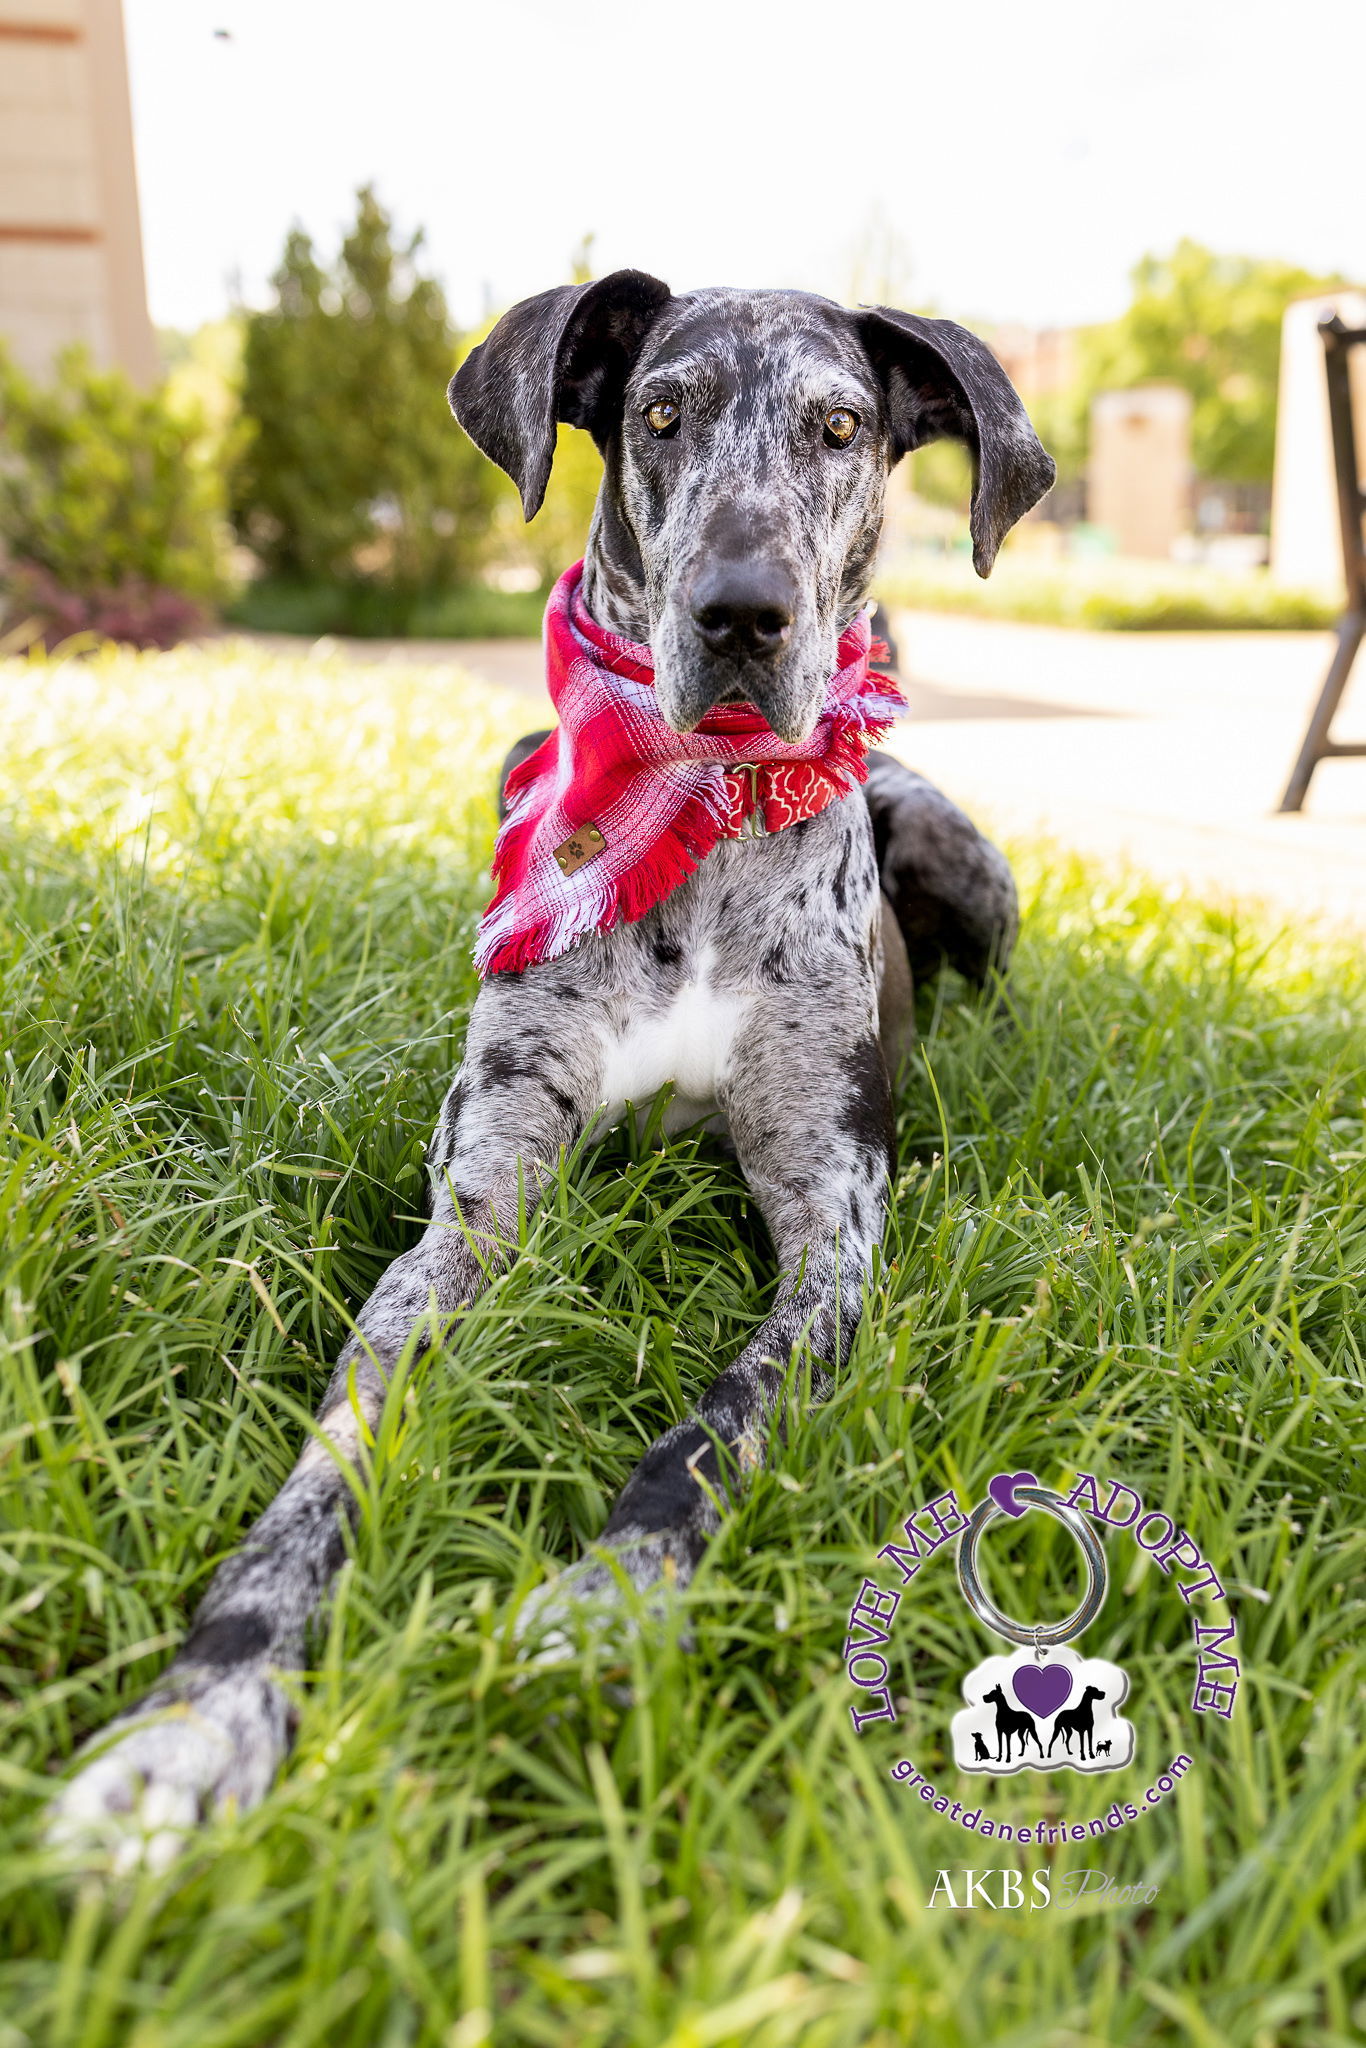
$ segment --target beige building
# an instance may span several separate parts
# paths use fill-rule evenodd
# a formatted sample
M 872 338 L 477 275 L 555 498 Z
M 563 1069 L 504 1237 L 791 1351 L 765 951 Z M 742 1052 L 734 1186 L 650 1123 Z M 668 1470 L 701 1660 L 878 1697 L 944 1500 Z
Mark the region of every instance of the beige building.
M 1110 531 L 1120 554 L 1164 560 L 1170 558 L 1175 543 L 1190 527 L 1192 399 L 1184 388 L 1155 384 L 1098 394 L 1092 403 L 1090 455 L 1088 467 L 1088 517 Z
M 121 0 L 0 0 L 0 336 L 25 369 L 42 376 L 63 345 L 83 340 L 101 364 L 119 365 L 141 383 L 153 382 L 158 373 L 157 350 L 146 301 Z
M 1079 373 L 1079 328 L 1032 329 L 1015 324 L 1004 324 L 990 329 L 986 338 L 1027 407 L 1039 400 L 1068 390 Z

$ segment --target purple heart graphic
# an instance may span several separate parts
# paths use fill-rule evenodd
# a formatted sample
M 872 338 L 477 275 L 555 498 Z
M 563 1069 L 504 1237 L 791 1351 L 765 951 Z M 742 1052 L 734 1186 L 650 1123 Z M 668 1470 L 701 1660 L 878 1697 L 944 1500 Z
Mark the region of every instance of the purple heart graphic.
M 990 1497 L 1000 1510 L 1011 1517 L 1017 1518 L 1027 1511 L 1027 1503 L 1016 1503 L 1013 1491 L 1020 1484 L 1037 1485 L 1038 1481 L 1032 1472 L 1021 1471 L 1011 1475 L 999 1474 L 990 1481 L 987 1490 Z
M 1063 1706 L 1073 1690 L 1073 1679 L 1066 1666 L 1051 1663 L 1040 1666 L 1032 1664 L 1023 1666 L 1012 1675 L 1011 1685 L 1016 1698 L 1027 1711 L 1041 1718 L 1050 1716 Z

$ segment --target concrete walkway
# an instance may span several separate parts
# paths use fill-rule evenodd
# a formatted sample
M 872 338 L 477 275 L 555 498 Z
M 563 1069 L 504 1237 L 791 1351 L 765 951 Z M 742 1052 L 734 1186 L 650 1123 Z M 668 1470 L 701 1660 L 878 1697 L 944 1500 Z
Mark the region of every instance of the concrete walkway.
M 950 704 L 989 689 L 1016 708 L 970 721 L 939 710 L 897 729 L 892 749 L 1004 834 L 1043 832 L 1064 844 L 1110 860 L 1124 859 L 1167 881 L 1190 885 L 1212 899 L 1257 899 L 1282 910 L 1366 930 L 1366 759 L 1321 764 L 1304 815 L 1281 818 L 1276 809 L 1333 645 L 1330 634 L 1104 634 L 960 619 L 941 614 L 904 614 L 897 620 L 903 669 L 933 682 Z M 1366 732 L 1366 667 L 1337 721 L 1339 738 Z M 1042 701 L 1055 707 L 1051 718 L 1038 716 Z
M 1215 900 L 1249 899 L 1366 932 L 1366 759 L 1325 762 L 1318 770 L 1304 816 L 1281 818 L 1274 812 L 1328 662 L 1332 637 L 1326 634 L 1104 634 L 904 612 L 893 619 L 912 717 L 890 737 L 891 750 L 934 780 L 991 831 L 1006 837 L 1039 833 L 1105 860 L 1124 859 L 1168 882 L 1189 885 Z M 552 722 L 537 641 L 332 643 L 355 661 L 459 667 L 527 700 L 527 727 Z M 1338 720 L 1338 737 L 1366 734 L 1366 661 Z

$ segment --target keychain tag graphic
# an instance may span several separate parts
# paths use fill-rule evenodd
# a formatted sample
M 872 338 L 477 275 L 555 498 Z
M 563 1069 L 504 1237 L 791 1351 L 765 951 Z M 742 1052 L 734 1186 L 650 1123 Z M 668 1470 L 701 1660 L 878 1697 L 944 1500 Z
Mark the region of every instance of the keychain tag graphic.
M 958 1582 L 969 1608 L 990 1631 L 1020 1646 L 1014 1652 L 989 1656 L 964 1679 L 962 1690 L 967 1706 L 952 1717 L 951 1734 L 955 1763 L 965 1771 L 1007 1776 L 1023 1769 L 1104 1772 L 1122 1768 L 1132 1760 L 1135 1729 L 1118 1712 L 1128 1693 L 1128 1678 L 1120 1667 L 1104 1659 L 1086 1658 L 1069 1646 L 1098 1615 L 1106 1597 L 1107 1573 L 1103 1548 L 1091 1525 L 1056 1493 L 1040 1486 L 1031 1472 L 996 1476 L 960 1538 L 957 1555 Z M 1080 1605 L 1061 1623 L 1035 1626 L 1018 1623 L 994 1607 L 977 1572 L 980 1538 L 991 1523 L 1005 1516 L 1017 1518 L 1033 1508 L 1062 1521 L 1081 1548 L 1088 1580 Z

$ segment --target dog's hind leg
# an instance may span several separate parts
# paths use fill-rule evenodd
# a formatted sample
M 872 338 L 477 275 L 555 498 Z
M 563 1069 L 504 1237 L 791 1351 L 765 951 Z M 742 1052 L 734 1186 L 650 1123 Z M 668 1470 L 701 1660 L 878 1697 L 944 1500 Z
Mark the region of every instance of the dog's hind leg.
M 884 751 L 871 752 L 865 795 L 872 821 L 881 888 L 900 926 L 912 976 L 918 985 L 932 977 L 946 961 L 980 987 L 994 970 L 1005 972 L 1018 932 L 1018 898 L 1008 861 L 961 810 L 930 783 Z
M 214 1812 L 250 1807 L 264 1797 L 292 1736 L 292 1707 L 281 1677 L 304 1669 L 309 1628 L 345 1555 L 345 1524 L 358 1510 L 346 1466 L 359 1464 L 380 1420 L 390 1377 L 413 1333 L 431 1316 L 435 1345 L 485 1285 L 517 1223 L 519 1195 L 533 1205 L 562 1147 L 574 1144 L 599 1098 L 600 1062 L 593 1043 L 582 1036 L 547 1049 L 532 1018 L 521 1014 L 517 978 L 500 976 L 480 997 L 471 1022 L 464 1064 L 447 1098 L 430 1156 L 436 1177 L 431 1221 L 418 1243 L 389 1265 L 362 1309 L 320 1406 L 317 1426 L 280 1493 L 213 1578 L 186 1641 L 148 1697 L 105 1730 L 54 1804 L 48 1836 L 80 1854 L 111 1854 L 116 1867 L 169 1862 L 191 1826 Z

